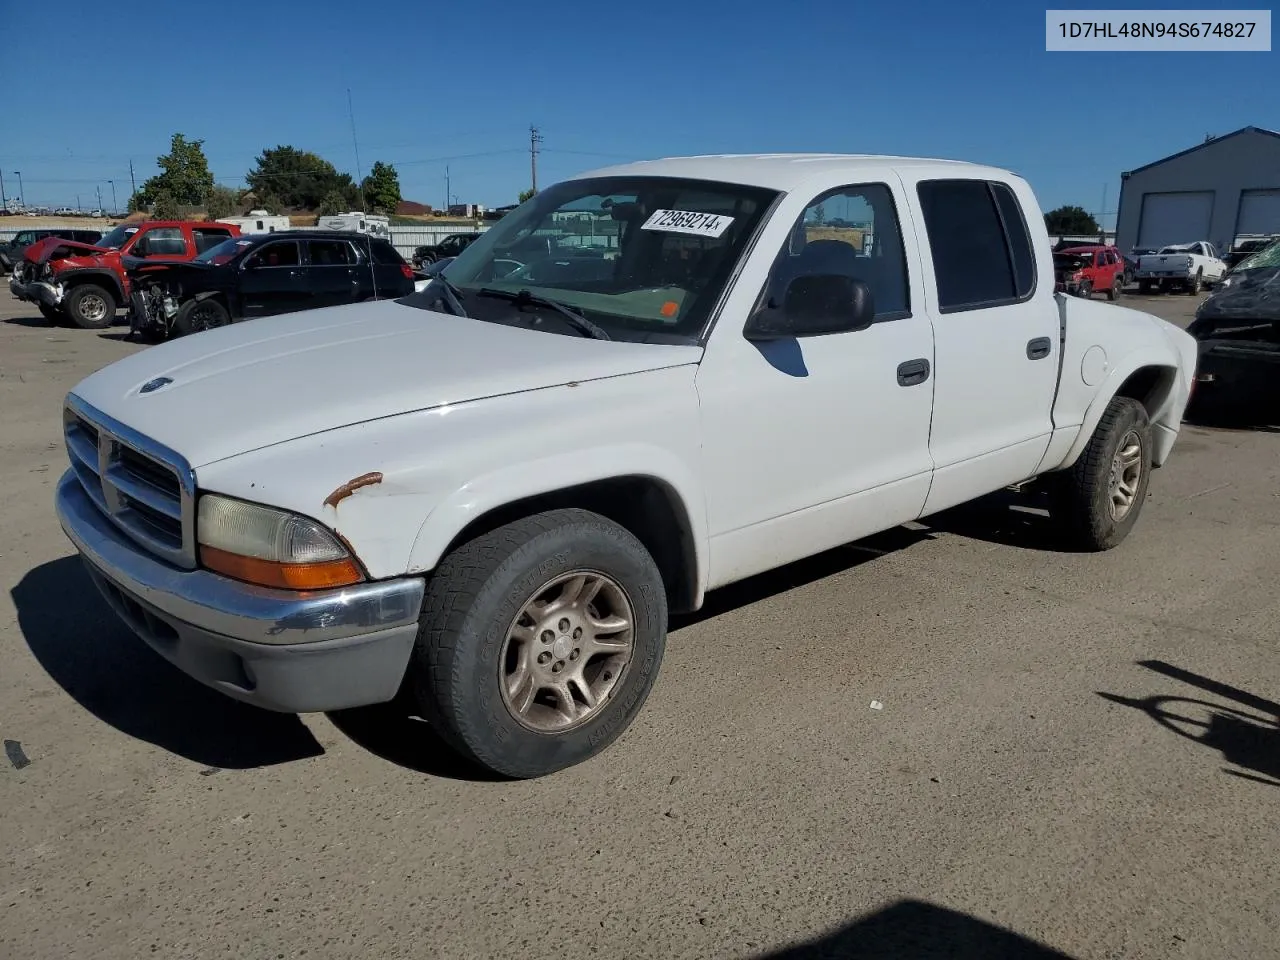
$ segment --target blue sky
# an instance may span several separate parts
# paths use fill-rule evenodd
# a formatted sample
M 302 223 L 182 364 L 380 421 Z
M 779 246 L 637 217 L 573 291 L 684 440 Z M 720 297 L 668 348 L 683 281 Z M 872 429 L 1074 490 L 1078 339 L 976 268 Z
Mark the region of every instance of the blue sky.
M 779 151 L 885 152 L 969 159 L 1009 167 L 1029 178 L 1046 208 L 1073 202 L 1097 212 L 1106 184 L 1108 213 L 1114 210 L 1121 172 L 1246 125 L 1280 128 L 1280 106 L 1278 53 L 1046 53 L 1043 6 L 1021 2 L 888 4 L 813 0 L 788 5 L 708 0 L 647 0 L 643 3 L 353 3 L 219 0 L 216 4 L 157 2 L 42 4 L 4 0 L 6 105 L 0 113 L 0 168 L 11 196 L 21 169 L 27 203 L 95 205 L 98 186 L 109 206 L 111 179 L 124 206 L 131 158 L 140 184 L 174 132 L 201 139 L 218 181 L 237 185 L 262 148 L 285 143 L 320 153 L 341 169 L 356 173 L 346 95 L 352 90 L 363 171 L 379 158 L 397 165 L 406 198 L 441 205 L 446 162 L 457 197 L 496 206 L 529 185 L 528 126 L 541 128 L 540 184 L 615 161 L 687 153 Z

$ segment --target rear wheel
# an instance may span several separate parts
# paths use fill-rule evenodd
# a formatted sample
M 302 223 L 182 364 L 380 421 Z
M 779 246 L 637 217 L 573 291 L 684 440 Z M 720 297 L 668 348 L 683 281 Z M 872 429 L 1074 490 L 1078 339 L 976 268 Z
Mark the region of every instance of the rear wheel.
M 662 578 L 650 554 L 630 532 L 598 514 L 576 508 L 545 512 L 510 523 L 458 547 L 441 562 L 428 585 L 418 641 L 402 694 L 457 752 L 493 772 L 516 779 L 543 776 L 588 759 L 608 747 L 635 719 L 656 679 L 665 644 L 668 608 Z
M 1107 290 L 1107 296 L 1108 300 L 1113 302 L 1119 298 L 1122 294 L 1123 282 L 1123 274 L 1117 273 L 1114 277 L 1111 287 Z
M 1124 397 L 1113 397 L 1085 449 L 1072 467 L 1055 477 L 1054 499 L 1051 511 L 1069 545 L 1081 550 L 1100 551 L 1114 548 L 1128 535 L 1139 515 L 1146 496 L 1151 466 L 1151 431 L 1146 410 L 1138 401 Z
M 1150 295 L 1153 291 L 1153 285 L 1151 281 L 1143 279 L 1139 281 L 1139 293 L 1145 295 Z
M 86 329 L 100 329 L 110 326 L 114 320 L 116 309 L 116 303 L 112 293 L 97 284 L 81 284 L 71 289 L 64 300 L 66 313 L 77 326 Z
M 230 322 L 230 314 L 220 302 L 212 298 L 197 300 L 190 300 L 179 309 L 174 320 L 174 329 L 180 335 L 186 335 L 224 326 Z
M 1203 273 L 1202 269 L 1198 269 L 1192 279 L 1187 285 L 1187 292 L 1191 295 L 1198 295 L 1203 290 Z

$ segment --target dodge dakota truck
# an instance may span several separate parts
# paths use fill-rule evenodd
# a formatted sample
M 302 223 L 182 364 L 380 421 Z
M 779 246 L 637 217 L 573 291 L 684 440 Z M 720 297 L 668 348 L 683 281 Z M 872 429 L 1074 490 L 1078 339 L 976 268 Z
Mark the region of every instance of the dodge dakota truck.
M 394 300 L 323 308 L 218 328 L 115 361 L 74 386 L 63 405 L 68 468 L 55 492 L 58 518 L 110 606 L 144 641 L 182 670 L 225 694 L 274 711 L 394 710 L 423 719 L 460 755 L 506 778 L 548 775 L 603 751 L 633 722 L 657 679 L 671 613 L 699 610 L 708 591 L 1019 483 L 1045 484 L 1062 537 L 1083 551 L 1116 548 L 1136 524 L 1153 474 L 1173 450 L 1193 379 L 1197 344 L 1181 329 L 1143 312 L 1058 294 L 1042 213 L 1027 181 L 1002 169 L 951 161 L 844 155 L 703 156 L 634 163 L 586 173 L 544 189 L 494 225 L 421 290 Z M 593 248 L 569 257 L 542 241 L 565 231 Z

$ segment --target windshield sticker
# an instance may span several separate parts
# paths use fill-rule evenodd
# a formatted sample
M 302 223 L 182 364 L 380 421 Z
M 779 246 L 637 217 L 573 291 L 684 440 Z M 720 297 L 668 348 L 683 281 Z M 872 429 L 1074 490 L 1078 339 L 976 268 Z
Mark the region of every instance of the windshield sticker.
M 734 217 L 689 211 L 658 209 L 642 224 L 642 229 L 716 238 L 720 237 L 733 222 Z

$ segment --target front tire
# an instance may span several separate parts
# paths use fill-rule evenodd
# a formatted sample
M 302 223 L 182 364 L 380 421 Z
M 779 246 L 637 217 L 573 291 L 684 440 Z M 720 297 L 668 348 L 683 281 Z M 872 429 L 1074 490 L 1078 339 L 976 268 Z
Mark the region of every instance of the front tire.
M 1093 291 L 1092 283 L 1089 281 L 1082 281 L 1078 289 L 1077 294 L 1080 298 L 1087 299 L 1091 298 Z
M 58 308 L 42 302 L 40 302 L 37 307 L 44 318 L 52 323 L 60 325 L 65 322 L 67 318 L 64 312 Z
M 86 283 L 73 287 L 66 297 L 64 309 L 74 324 L 83 329 L 102 329 L 110 326 L 114 321 L 116 309 L 115 298 L 109 291 L 99 285 Z
M 199 300 L 189 300 L 180 307 L 174 319 L 174 330 L 180 335 L 187 335 L 227 325 L 230 321 L 230 314 L 222 304 L 212 297 Z
M 509 778 L 538 778 L 584 761 L 606 749 L 635 719 L 655 682 L 666 643 L 667 602 L 661 574 L 646 548 L 627 530 L 600 515 L 579 508 L 545 512 L 510 523 L 458 547 L 444 558 L 428 584 L 418 641 L 402 693 L 453 749 L 484 768 Z
M 1074 465 L 1060 475 L 1051 512 L 1070 546 L 1085 551 L 1102 551 L 1112 549 L 1124 540 L 1136 522 L 1146 497 L 1151 467 L 1151 429 L 1146 410 L 1138 401 L 1125 397 L 1113 397 L 1089 442 Z

